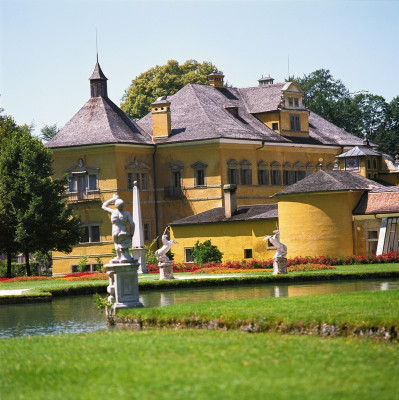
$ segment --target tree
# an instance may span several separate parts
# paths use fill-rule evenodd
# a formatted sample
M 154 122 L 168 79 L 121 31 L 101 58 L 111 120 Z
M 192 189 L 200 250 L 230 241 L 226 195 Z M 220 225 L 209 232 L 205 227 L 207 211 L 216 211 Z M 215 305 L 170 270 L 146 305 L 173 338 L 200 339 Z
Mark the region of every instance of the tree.
M 73 246 L 79 242 L 82 232 L 79 218 L 72 214 L 72 210 L 65 203 L 62 196 L 67 184 L 66 178 L 58 179 L 50 179 L 53 173 L 52 164 L 52 155 L 49 149 L 45 148 L 40 140 L 32 136 L 28 128 L 17 128 L 13 133 L 1 141 L 0 176 L 0 215 L 10 230 L 14 247 L 25 254 L 26 260 L 27 275 L 30 275 L 29 255 L 33 252 L 38 251 L 44 252 L 54 250 L 65 252 L 70 252 Z
M 398 127 L 399 107 L 399 101 L 397 96 L 391 103 L 387 103 L 383 97 L 365 92 L 351 93 L 341 81 L 333 78 L 329 70 L 321 69 L 306 75 L 302 78 L 296 77 L 292 77 L 289 79 L 298 82 L 304 92 L 304 97 L 307 108 L 338 126 L 359 137 L 363 137 L 366 132 L 371 141 L 379 146 L 380 151 L 384 152 L 393 156 L 399 152 L 399 131 Z
M 298 83 L 304 92 L 304 99 L 307 108 L 331 122 L 353 134 L 360 136 L 362 135 L 361 127 L 357 124 L 360 117 L 360 111 L 353 100 L 351 94 L 342 81 L 334 79 L 329 70 L 323 69 L 319 69 L 301 78 L 297 77 L 290 78 Z
M 195 60 L 189 60 L 180 65 L 176 60 L 169 60 L 166 65 L 160 66 L 156 66 L 143 73 L 134 79 L 122 98 L 121 109 L 131 118 L 136 120 L 141 118 L 151 111 L 151 104 L 159 97 L 172 95 L 189 83 L 207 84 L 208 80 L 207 76 L 212 72 L 223 73 L 211 63 L 207 62 L 200 63 Z
M 192 253 L 193 258 L 198 264 L 202 264 L 210 262 L 221 263 L 223 254 L 215 245 L 212 245 L 211 240 L 207 240 L 202 243 L 201 244 L 198 240 L 195 244 Z
M 11 278 L 12 257 L 18 250 L 18 246 L 15 239 L 16 231 L 16 226 L 15 222 L 16 218 L 16 214 L 15 210 L 12 206 L 12 204 L 7 204 L 6 198 L 1 195 L 1 189 L 0 191 L 0 252 L 5 252 L 7 255 L 7 277 Z M 8 116 L 0 116 L 0 163 L 2 162 L 6 145 L 14 135 L 20 135 L 22 128 L 17 126 L 13 119 Z
M 61 128 L 58 128 L 56 123 L 55 125 L 45 125 L 41 130 L 41 139 L 45 141 L 49 141 L 51 139 L 59 132 Z

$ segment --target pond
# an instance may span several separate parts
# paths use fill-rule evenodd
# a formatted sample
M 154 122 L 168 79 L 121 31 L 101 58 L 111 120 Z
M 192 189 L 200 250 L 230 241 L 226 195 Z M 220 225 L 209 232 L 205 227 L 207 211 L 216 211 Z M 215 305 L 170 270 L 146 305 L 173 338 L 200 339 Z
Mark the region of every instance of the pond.
M 77 333 L 108 329 L 105 318 L 105 313 L 95 309 L 92 295 L 87 295 L 55 299 L 51 302 L 41 303 L 9 305 L 0 305 L 0 338 L 18 336 L 58 334 L 59 333 Z M 144 292 L 140 293 L 140 301 L 147 307 L 154 307 L 210 300 L 261 298 L 268 297 L 287 297 L 371 290 L 384 290 L 399 289 L 399 279 L 377 279 L 376 280 L 320 282 L 287 284 L 270 284 L 224 287 L 164 290 Z

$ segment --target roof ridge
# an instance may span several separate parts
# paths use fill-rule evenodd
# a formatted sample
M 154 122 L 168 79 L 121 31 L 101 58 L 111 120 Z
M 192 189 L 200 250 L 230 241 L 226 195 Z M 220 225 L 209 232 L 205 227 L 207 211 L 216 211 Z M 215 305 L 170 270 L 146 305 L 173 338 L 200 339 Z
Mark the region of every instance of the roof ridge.
M 214 127 L 212 122 L 204 108 L 196 93 L 192 83 L 190 83 L 190 88 L 194 94 L 196 101 L 199 105 L 203 113 L 210 124 L 214 132 L 216 133 L 216 129 Z M 203 86 L 207 86 L 209 85 L 205 85 Z M 210 97 L 208 96 L 207 96 L 208 98 Z

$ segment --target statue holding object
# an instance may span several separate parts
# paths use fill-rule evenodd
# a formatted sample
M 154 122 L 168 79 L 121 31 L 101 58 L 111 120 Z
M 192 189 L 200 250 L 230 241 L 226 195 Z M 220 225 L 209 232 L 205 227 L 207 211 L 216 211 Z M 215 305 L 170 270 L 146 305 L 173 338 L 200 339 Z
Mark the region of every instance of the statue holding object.
M 132 263 L 133 261 L 132 257 L 130 256 L 129 249 L 132 245 L 132 238 L 135 227 L 131 214 L 127 211 L 124 210 L 124 201 L 115 194 L 111 199 L 104 202 L 102 206 L 102 209 L 111 214 L 112 230 L 112 235 L 116 252 L 116 257 L 111 260 L 111 263 Z M 107 206 L 113 202 L 116 208 L 112 209 Z M 130 229 L 127 227 L 129 223 Z
M 159 249 L 155 251 L 155 255 L 158 261 L 158 265 L 160 270 L 160 280 L 174 279 L 173 272 L 173 262 L 168 258 L 167 253 L 171 248 L 173 244 L 177 244 L 178 242 L 174 240 L 168 240 L 167 231 L 171 227 L 167 226 L 162 236 L 162 240 L 163 246 Z
M 273 275 L 282 274 L 287 274 L 287 257 L 286 259 L 287 251 L 287 246 L 280 242 L 280 234 L 279 230 L 275 230 L 272 235 L 266 236 L 262 241 L 269 241 L 273 244 L 276 249 L 276 252 L 273 258 Z

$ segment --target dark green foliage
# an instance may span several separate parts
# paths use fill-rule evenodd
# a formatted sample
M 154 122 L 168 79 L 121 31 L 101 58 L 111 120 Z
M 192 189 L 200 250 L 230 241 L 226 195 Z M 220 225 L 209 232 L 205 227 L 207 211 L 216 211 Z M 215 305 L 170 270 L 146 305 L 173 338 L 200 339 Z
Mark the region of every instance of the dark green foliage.
M 145 116 L 151 109 L 151 105 L 159 96 L 168 96 L 172 95 L 189 83 L 207 84 L 208 80 L 207 76 L 213 72 L 222 73 L 212 63 L 208 62 L 199 63 L 197 60 L 189 60 L 180 65 L 176 60 L 169 60 L 166 65 L 160 66 L 156 66 L 143 73 L 134 79 L 122 98 L 121 109 L 133 119 L 139 119 Z
M 392 156 L 399 153 L 399 97 L 396 97 L 388 104 L 383 97 L 365 92 L 351 93 L 341 81 L 334 79 L 329 70 L 320 69 L 302 77 L 291 77 L 290 80 L 295 81 L 299 84 L 304 92 L 304 97 L 307 108 L 338 126 L 359 137 L 363 137 L 366 132 L 368 139 L 379 146 L 379 150 Z
M 221 263 L 223 254 L 216 246 L 211 244 L 211 240 L 207 240 L 202 243 L 201 244 L 198 240 L 195 244 L 192 253 L 193 258 L 198 264 L 202 264 L 210 262 Z
M 45 127 L 41 129 L 41 139 L 45 141 L 48 141 L 54 137 L 60 130 L 61 129 L 57 127 L 57 124 L 53 124 L 55 125 L 45 125 Z
M 0 124 L 1 145 L 0 150 L 0 200 L 1 250 L 7 252 L 22 251 L 26 256 L 27 275 L 30 275 L 29 260 L 29 254 L 38 251 L 45 252 L 53 250 L 68 252 L 72 251 L 72 246 L 78 243 L 81 236 L 80 222 L 63 200 L 63 194 L 67 183 L 66 178 L 58 179 L 50 179 L 53 173 L 52 164 L 52 154 L 49 149 L 45 148 L 40 140 L 32 136 L 28 128 L 16 126 L 11 117 L 1 117 Z
M 25 276 L 26 274 L 26 268 L 25 263 L 14 263 L 14 261 L 11 265 L 11 278 L 16 277 Z M 32 276 L 37 276 L 38 274 L 38 267 L 40 263 L 36 261 L 32 261 L 31 260 L 30 265 L 32 269 Z M 0 263 L 0 278 L 6 278 L 7 276 L 7 268 L 5 263 L 1 262 Z

